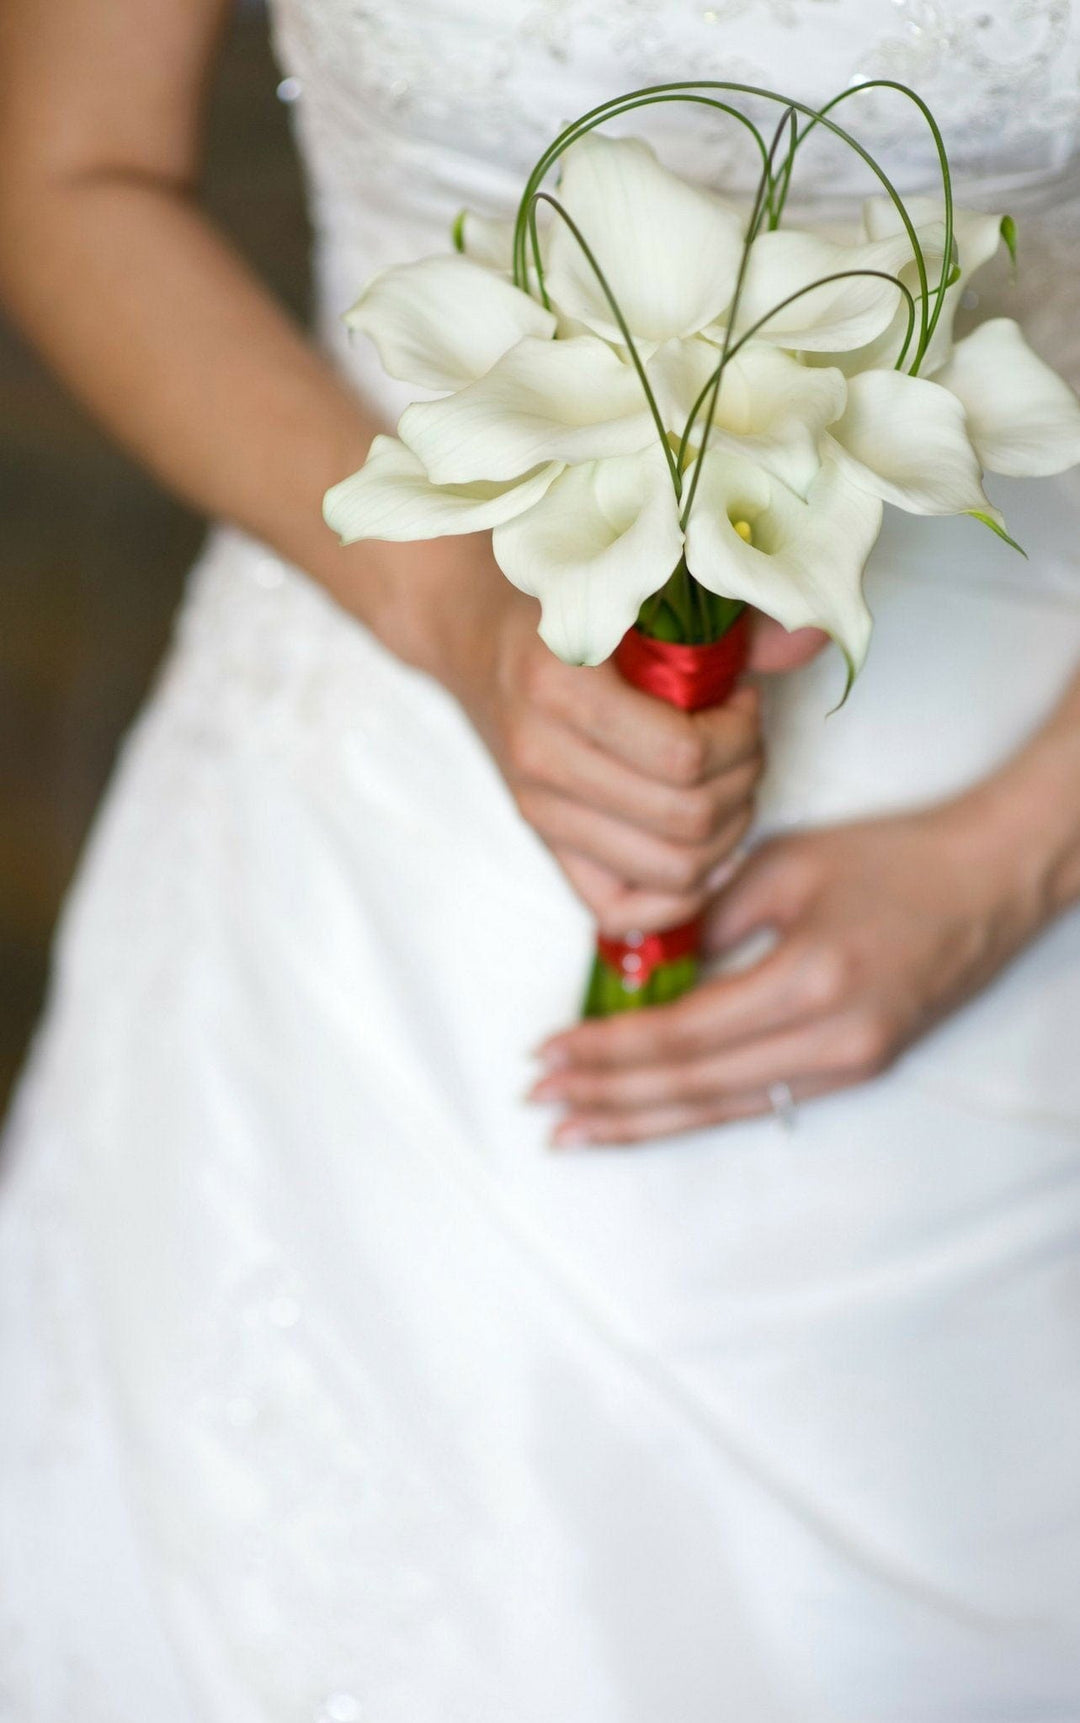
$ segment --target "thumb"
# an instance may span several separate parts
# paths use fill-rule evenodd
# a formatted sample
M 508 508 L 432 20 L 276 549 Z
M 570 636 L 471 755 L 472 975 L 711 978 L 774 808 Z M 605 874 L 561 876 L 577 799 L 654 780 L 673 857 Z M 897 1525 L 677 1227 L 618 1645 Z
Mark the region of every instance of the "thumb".
M 779 838 L 764 843 L 749 856 L 726 886 L 713 901 L 707 913 L 704 940 L 706 952 L 715 955 L 731 949 L 750 935 L 766 928 L 787 929 L 797 917 L 800 907 L 800 896 L 794 868 L 790 864 L 790 840 Z
M 755 619 L 749 662 L 750 670 L 765 673 L 777 673 L 790 671 L 801 667 L 815 657 L 829 642 L 829 636 L 817 628 L 804 628 L 790 632 L 772 618 L 759 614 Z

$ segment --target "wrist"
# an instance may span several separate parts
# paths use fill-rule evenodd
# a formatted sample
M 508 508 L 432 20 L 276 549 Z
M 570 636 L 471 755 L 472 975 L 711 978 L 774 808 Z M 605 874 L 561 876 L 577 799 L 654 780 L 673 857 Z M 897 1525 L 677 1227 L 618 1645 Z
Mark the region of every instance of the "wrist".
M 349 547 L 345 553 L 334 596 L 361 619 L 397 657 L 441 682 L 456 698 L 465 698 L 470 689 L 485 678 L 502 617 L 524 599 L 507 582 L 494 561 L 488 536 L 480 534 L 404 543 L 368 541 Z
M 1080 900 L 1080 729 L 1075 725 L 1049 726 L 998 772 L 959 798 L 952 807 L 971 832 L 971 860 L 979 883 L 996 893 L 1030 939 L 1058 915 Z

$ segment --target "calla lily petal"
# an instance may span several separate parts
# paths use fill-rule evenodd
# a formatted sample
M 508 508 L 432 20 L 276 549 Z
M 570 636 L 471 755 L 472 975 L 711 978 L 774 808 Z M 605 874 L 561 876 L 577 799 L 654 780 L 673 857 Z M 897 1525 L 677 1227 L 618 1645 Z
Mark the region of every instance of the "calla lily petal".
M 461 212 L 455 227 L 455 241 L 460 251 L 469 259 L 487 268 L 508 276 L 512 273 L 513 259 L 514 223 L 504 219 L 488 217 L 466 209 Z
M 497 274 L 466 257 L 453 254 L 393 267 L 376 276 L 344 319 L 350 329 L 366 332 L 373 340 L 385 370 L 394 377 L 437 390 L 456 390 L 484 375 L 506 351 L 523 337 L 550 338 L 555 332 L 555 318 L 540 305 Z
M 788 631 L 813 626 L 827 631 L 842 648 L 853 674 L 864 662 L 873 623 L 862 592 L 862 571 L 881 527 L 881 501 L 852 483 L 832 460 L 825 461 L 805 501 L 751 463 L 722 454 L 706 455 L 685 536 L 688 569 L 702 585 L 722 596 L 744 600 L 779 621 Z M 748 543 L 734 527 L 736 521 L 748 523 L 752 539 Z
M 375 436 L 367 460 L 360 470 L 331 488 L 324 497 L 323 516 L 345 545 L 363 539 L 406 541 L 490 529 L 532 507 L 563 469 L 557 464 L 548 464 L 514 484 L 477 483 L 465 486 L 437 487 L 431 483 L 417 457 L 394 437 Z
M 839 369 L 810 368 L 783 351 L 765 343 L 749 342 L 726 364 L 708 447 L 752 459 L 803 496 L 820 468 L 819 442 L 824 429 L 844 411 L 846 382 Z M 697 398 L 719 362 L 721 352 L 711 343 L 697 337 L 690 341 L 672 342 L 659 349 L 647 367 L 666 425 L 680 437 Z M 695 452 L 700 445 L 707 414 L 703 406 L 694 422 L 689 445 Z
M 569 663 L 596 665 L 608 657 L 636 618 L 642 602 L 662 586 L 678 563 L 683 549 L 677 505 L 667 466 L 658 446 L 633 455 L 589 463 L 564 471 L 534 508 L 497 528 L 492 538 L 495 558 L 512 583 L 542 602 L 540 634 L 552 651 Z
M 919 375 L 933 377 L 952 351 L 954 318 L 974 273 L 993 257 L 1001 244 L 1001 217 L 954 207 L 954 243 L 959 276 L 946 290 L 942 312 L 920 365 Z M 939 278 L 944 244 L 943 204 L 939 198 L 913 197 L 906 200 L 909 214 L 917 226 L 924 253 L 930 291 L 934 292 Z M 836 357 L 836 362 L 849 373 L 873 367 L 893 366 L 903 344 L 907 326 L 907 311 L 905 302 L 899 306 L 891 326 L 868 347 Z M 877 240 L 903 232 L 898 212 L 889 197 L 868 198 L 863 207 L 863 226 L 868 237 Z M 914 260 L 899 270 L 901 278 L 917 300 L 920 288 Z M 916 353 L 913 341 L 905 358 L 905 369 L 909 369 Z
M 964 410 L 957 398 L 939 383 L 892 370 L 870 370 L 848 379 L 846 409 L 830 429 L 837 457 L 849 478 L 882 499 L 910 512 L 929 515 L 945 515 L 972 510 L 993 511 L 982 489 L 980 464 L 968 434 Z
M 421 460 L 430 478 L 440 485 L 515 478 L 548 461 L 573 462 L 635 452 L 659 437 L 635 369 L 601 340 L 590 336 L 549 342 L 526 338 L 506 353 L 484 377 L 451 397 L 408 406 L 399 423 L 399 435 Z
M 590 245 L 633 334 L 649 345 L 692 333 L 717 319 L 730 301 L 742 249 L 743 229 L 740 217 L 708 192 L 690 185 L 663 167 L 650 147 L 640 140 L 602 137 L 594 131 L 574 144 L 566 153 L 558 195 Z M 615 343 L 624 340 L 595 274 L 572 232 L 555 212 L 550 234 L 547 287 L 559 310 Z
M 1080 401 L 1066 382 L 1029 347 L 1014 319 L 989 319 L 956 345 L 949 361 L 937 375 L 936 381 L 960 400 L 966 412 L 969 435 L 986 469 L 1018 477 L 1056 474 L 1080 461 Z
M 854 245 L 844 245 L 820 234 L 781 228 L 761 234 L 752 245 L 739 306 L 737 332 L 742 333 L 767 316 L 756 338 L 793 350 L 833 352 L 863 346 L 890 326 L 901 300 L 900 289 L 881 275 L 895 275 L 913 256 L 907 233 Z M 806 291 L 779 312 L 773 308 L 804 287 Z M 838 274 L 846 277 L 816 287 L 811 284 Z M 848 273 L 875 270 L 877 274 Z

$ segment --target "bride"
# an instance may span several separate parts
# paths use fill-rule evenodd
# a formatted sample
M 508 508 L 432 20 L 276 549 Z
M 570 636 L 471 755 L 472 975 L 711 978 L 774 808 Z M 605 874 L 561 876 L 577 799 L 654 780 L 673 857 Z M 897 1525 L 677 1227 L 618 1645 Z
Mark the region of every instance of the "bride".
M 1061 0 L 990 0 L 948 9 L 910 0 L 275 0 L 277 50 L 293 84 L 318 236 L 319 343 L 294 329 L 198 209 L 199 116 L 226 0 L 9 0 L 1 22 L 0 280 L 13 313 L 87 406 L 171 486 L 221 522 L 195 570 L 161 682 L 126 746 L 61 927 L 51 1002 L 11 1118 L 0 1216 L 0 1716 L 12 1723 L 719 1723 L 1074 1723 L 1080 1714 L 1080 489 L 1075 478 L 994 485 L 1027 564 L 969 521 L 890 521 L 873 562 L 874 655 L 851 701 L 826 723 L 838 669 L 816 640 L 759 633 L 756 667 L 786 671 L 721 712 L 690 718 L 539 646 L 533 605 L 502 580 L 482 539 L 337 548 L 319 502 L 403 404 L 367 351 L 344 345 L 338 316 L 377 267 L 442 249 L 459 206 L 508 214 L 529 165 L 563 120 L 624 89 L 681 75 L 756 80 L 813 102 L 879 74 L 912 82 L 940 116 L 966 201 L 1018 216 L 1022 271 L 979 277 L 980 314 L 1019 315 L 1049 360 L 1080 379 L 1074 279 L 1080 256 L 1080 11 Z M 613 933 L 680 920 L 706 902 L 717 952 L 767 932 L 769 944 L 674 1007 L 571 1029 L 596 917 Z M 716 126 L 633 115 L 669 162 L 739 193 L 746 163 Z M 897 104 L 866 94 L 848 112 L 905 191 L 933 184 L 922 134 Z M 821 215 L 865 189 L 842 161 L 806 152 Z M 735 863 L 756 793 L 755 847 Z

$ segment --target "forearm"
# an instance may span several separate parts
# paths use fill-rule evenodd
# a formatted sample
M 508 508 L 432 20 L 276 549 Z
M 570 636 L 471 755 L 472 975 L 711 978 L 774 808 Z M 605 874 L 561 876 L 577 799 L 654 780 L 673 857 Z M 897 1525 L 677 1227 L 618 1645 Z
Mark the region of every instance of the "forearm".
M 360 464 L 378 424 L 245 266 L 182 186 L 128 171 L 98 169 L 9 188 L 4 200 L 0 284 L 14 315 L 54 368 L 100 421 L 169 487 L 208 515 L 234 521 L 304 569 L 372 627 L 401 655 L 437 670 L 421 621 L 433 605 L 442 610 L 459 586 L 462 605 L 476 603 L 473 588 L 493 585 L 493 574 L 477 545 L 340 547 L 320 516 L 324 489 Z
M 1019 752 L 989 779 L 961 798 L 960 809 L 974 814 L 977 842 L 984 846 L 988 865 L 999 864 L 1014 886 L 1035 930 L 1080 901 L 1080 677 L 1078 673 L 1048 721 Z

